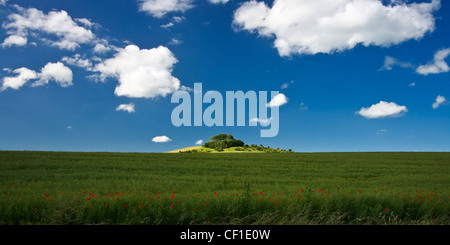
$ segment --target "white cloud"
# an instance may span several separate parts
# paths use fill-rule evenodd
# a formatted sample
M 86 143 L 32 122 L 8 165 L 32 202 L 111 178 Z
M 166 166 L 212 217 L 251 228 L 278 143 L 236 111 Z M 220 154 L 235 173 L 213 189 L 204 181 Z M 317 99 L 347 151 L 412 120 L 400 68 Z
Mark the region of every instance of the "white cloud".
M 95 53 L 102 54 L 107 52 L 113 49 L 112 47 L 107 44 L 107 41 L 106 44 L 102 43 L 98 43 L 94 46 L 93 51 Z
M 93 65 L 92 66 L 92 62 L 88 59 L 82 59 L 79 54 L 76 54 L 72 57 L 63 57 L 61 60 L 69 65 L 77 66 L 83 68 L 88 69 L 86 70 L 91 70 Z
M 438 95 L 436 99 L 435 98 L 435 102 L 432 105 L 433 109 L 437 109 L 438 107 L 446 102 L 446 98 L 440 95 Z
M 291 84 L 295 83 L 293 82 L 295 81 L 291 81 L 287 83 L 284 83 L 281 87 L 282 91 L 284 89 L 287 89 L 290 85 Z
M 406 4 L 402 1 L 393 1 L 389 4 L 385 5 L 378 0 L 275 0 L 271 8 L 264 3 L 253 0 L 244 3 L 235 11 L 233 24 L 239 29 L 247 30 L 251 32 L 256 32 L 261 36 L 275 38 L 274 45 L 281 56 L 288 56 L 294 54 L 305 54 L 330 53 L 354 48 L 357 44 L 381 46 L 388 46 L 412 39 L 420 39 L 428 32 L 434 31 L 435 27 L 433 12 L 440 8 L 440 0 L 434 0 L 430 3 L 416 3 Z
M 255 122 L 260 123 L 260 125 L 264 127 L 270 125 L 270 123 L 272 119 L 272 117 L 267 119 L 257 118 L 253 118 L 249 121 L 251 122 Z
M 375 104 L 368 108 L 362 108 L 356 113 L 366 118 L 371 119 L 389 117 L 396 117 L 401 116 L 409 110 L 405 106 L 401 106 L 393 102 L 389 102 L 381 101 L 379 103 Z
M 177 39 L 173 38 L 173 40 L 172 38 L 168 44 L 171 45 L 178 45 L 182 43 L 183 42 Z
M 41 73 L 39 75 L 39 80 L 32 84 L 32 86 L 41 86 L 49 83 L 49 81 L 53 81 L 60 85 L 62 87 L 68 87 L 73 85 L 72 81 L 73 77 L 73 74 L 70 68 L 66 67 L 63 63 L 59 62 L 55 63 L 49 63 L 46 65 L 41 69 Z
M 383 67 L 379 70 L 393 70 L 391 69 L 395 66 L 399 66 L 403 68 L 414 68 L 416 67 L 412 64 L 407 62 L 403 62 L 396 59 L 392 57 L 386 55 Z
M 197 141 L 196 140 L 195 145 L 201 145 L 205 142 L 204 141 L 200 139 L 200 140 Z
M 135 111 L 135 105 L 132 103 L 128 104 L 123 104 L 119 105 L 116 109 L 116 111 L 125 111 L 129 113 L 134 113 Z
M 450 54 L 450 48 L 449 48 L 438 51 L 434 56 L 434 57 L 433 61 L 426 65 L 419 66 L 416 71 L 419 74 L 425 75 L 432 74 L 436 74 L 441 73 L 448 72 L 450 69 L 448 65 L 445 61 L 445 60 Z
M 93 23 L 89 20 L 86 18 L 75 18 L 75 22 L 76 21 L 80 23 L 86 27 L 90 28 L 95 24 Z
M 170 23 L 163 25 L 159 26 L 162 28 L 169 28 L 175 25 L 171 22 Z
M 2 92 L 8 88 L 15 89 L 17 90 L 30 80 L 38 78 L 38 74 L 34 71 L 24 67 L 17 69 L 12 72 L 19 75 L 15 76 L 17 77 L 7 77 L 3 78 L 3 83 L 1 89 Z
M 67 129 L 72 129 L 72 126 L 68 125 L 70 126 L 67 126 Z
M 151 15 L 157 18 L 161 18 L 167 14 L 167 13 L 174 12 L 184 12 L 194 7 L 192 4 L 193 0 L 137 0 L 140 2 L 139 7 L 140 5 L 140 10 L 146 12 Z
M 73 50 L 77 48 L 82 44 L 86 44 L 92 42 L 95 38 L 94 34 L 90 30 L 78 25 L 68 14 L 66 11 L 52 11 L 46 14 L 39 10 L 34 8 L 27 9 L 17 6 L 18 13 L 8 15 L 8 22 L 3 24 L 3 27 L 8 30 L 9 37 L 4 40 L 3 45 L 7 45 L 8 43 L 18 45 L 25 45 L 27 36 L 31 33 L 39 37 L 43 33 L 57 37 L 57 41 L 50 40 L 44 37 L 40 39 L 49 44 L 49 45 L 59 47 L 60 49 Z M 88 19 L 78 19 L 78 21 L 83 22 L 83 26 L 87 24 Z
M 380 135 L 384 134 L 388 132 L 389 131 L 385 129 L 381 129 L 379 130 L 378 130 L 376 134 L 379 135 Z
M 157 136 L 153 138 L 152 141 L 158 143 L 165 143 L 171 141 L 172 141 L 169 137 L 165 136 Z
M 28 38 L 17 35 L 12 35 L 8 37 L 7 37 L 1 45 L 3 47 L 19 46 L 23 46 L 27 44 L 27 39 Z
M 288 98 L 283 94 L 281 93 L 273 97 L 273 98 L 270 102 L 265 105 L 268 107 L 278 107 L 283 105 L 287 103 L 288 102 Z
M 416 85 L 416 83 L 414 82 L 411 83 L 407 86 L 411 87 L 415 87 Z
M 108 59 L 96 65 L 94 70 L 100 73 L 99 78 L 104 80 L 108 77 L 118 78 L 119 84 L 114 91 L 117 96 L 124 96 L 134 98 L 154 98 L 160 96 L 164 97 L 180 89 L 180 81 L 171 74 L 174 64 L 178 62 L 172 52 L 167 48 L 163 46 L 151 49 L 141 49 L 137 46 L 133 45 L 128 45 L 127 47 L 118 51 L 113 58 Z
M 49 83 L 49 81 L 54 81 L 62 87 L 67 87 L 73 85 L 72 82 L 73 76 L 72 71 L 61 62 L 53 63 L 50 62 L 42 68 L 40 73 L 37 72 L 24 67 L 15 70 L 12 72 L 19 75 L 12 77 L 7 77 L 3 78 L 3 83 L 1 89 L 2 92 L 8 88 L 14 89 L 18 89 L 26 84 L 29 80 L 37 80 L 32 85 L 33 87 L 37 86 L 41 86 Z
M 175 16 L 174 15 L 173 20 L 175 23 L 179 23 L 183 21 L 185 18 L 183 18 L 185 17 Z
M 225 4 L 230 1 L 228 0 L 208 0 L 210 3 L 215 4 Z
M 9 0 L 0 0 L 0 5 L 6 5 L 6 2 Z
M 308 109 L 308 105 L 307 107 L 304 102 L 301 102 L 300 105 L 300 110 L 307 110 Z

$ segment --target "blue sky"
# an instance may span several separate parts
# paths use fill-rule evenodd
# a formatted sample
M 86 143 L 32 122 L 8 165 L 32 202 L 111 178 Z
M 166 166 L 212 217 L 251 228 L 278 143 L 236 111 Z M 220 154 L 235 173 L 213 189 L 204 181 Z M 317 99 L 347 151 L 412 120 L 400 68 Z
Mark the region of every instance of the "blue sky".
M 249 144 L 260 144 L 303 152 L 356 151 L 450 151 L 450 70 L 447 64 L 450 51 L 450 2 L 437 0 L 411 1 L 343 0 L 328 4 L 321 0 L 313 1 L 246 1 L 230 0 L 217 3 L 197 0 L 64 1 L 48 0 L 2 0 L 0 6 L 0 150 L 162 152 L 194 145 L 199 139 L 206 141 L 215 134 L 229 133 Z M 171 121 L 171 112 L 177 105 L 169 102 L 174 91 L 193 88 L 194 83 L 203 83 L 203 91 L 216 90 L 225 95 L 225 91 L 278 91 L 288 98 L 288 102 L 280 106 L 280 131 L 275 138 L 260 138 L 260 127 L 174 127 Z M 158 136 L 167 136 L 171 141 L 160 143 L 151 141 Z

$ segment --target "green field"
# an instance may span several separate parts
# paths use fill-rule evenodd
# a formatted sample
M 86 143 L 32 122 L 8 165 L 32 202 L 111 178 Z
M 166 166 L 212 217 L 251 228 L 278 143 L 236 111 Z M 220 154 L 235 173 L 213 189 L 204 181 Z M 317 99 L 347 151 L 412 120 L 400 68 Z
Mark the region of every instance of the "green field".
M 18 152 L 2 151 L 0 157 L 0 225 L 39 224 L 156 224 L 261 224 L 265 225 L 306 224 L 450 224 L 450 153 L 319 153 L 209 154 L 97 153 L 31 152 Z

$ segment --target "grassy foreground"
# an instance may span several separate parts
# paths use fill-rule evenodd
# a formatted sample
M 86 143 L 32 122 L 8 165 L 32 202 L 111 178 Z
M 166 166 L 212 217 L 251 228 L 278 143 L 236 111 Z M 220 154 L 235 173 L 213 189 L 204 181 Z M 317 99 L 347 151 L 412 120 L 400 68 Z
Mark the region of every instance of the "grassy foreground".
M 132 153 L 75 153 L 53 152 L 6 152 L 0 152 L 0 224 L 170 224 L 263 224 L 267 225 L 292 224 L 450 224 L 450 153 L 302 153 L 282 154 L 276 153 L 254 154 L 154 154 Z

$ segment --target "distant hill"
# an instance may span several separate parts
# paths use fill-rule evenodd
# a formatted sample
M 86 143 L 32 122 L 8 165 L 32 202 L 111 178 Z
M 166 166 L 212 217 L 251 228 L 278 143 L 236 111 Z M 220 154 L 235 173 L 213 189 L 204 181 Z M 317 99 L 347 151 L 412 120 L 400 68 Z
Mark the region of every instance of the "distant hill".
M 203 144 L 203 146 L 195 146 L 183 148 L 171 151 L 166 153 L 289 153 L 293 152 L 291 149 L 287 150 L 276 148 L 276 149 L 268 147 L 261 145 L 252 144 L 252 145 L 245 144 L 242 140 L 235 139 L 232 135 L 223 134 L 219 134 L 210 138 L 210 141 Z

